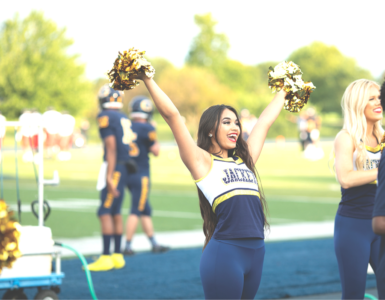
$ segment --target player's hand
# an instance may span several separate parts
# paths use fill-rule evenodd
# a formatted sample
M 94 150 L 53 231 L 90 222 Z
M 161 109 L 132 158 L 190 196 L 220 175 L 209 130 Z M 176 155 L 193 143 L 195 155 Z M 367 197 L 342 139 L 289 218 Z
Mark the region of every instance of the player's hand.
M 119 192 L 116 188 L 115 185 L 111 179 L 109 180 L 107 180 L 107 185 L 108 193 L 112 194 L 114 198 L 115 198 L 119 197 L 120 193 Z

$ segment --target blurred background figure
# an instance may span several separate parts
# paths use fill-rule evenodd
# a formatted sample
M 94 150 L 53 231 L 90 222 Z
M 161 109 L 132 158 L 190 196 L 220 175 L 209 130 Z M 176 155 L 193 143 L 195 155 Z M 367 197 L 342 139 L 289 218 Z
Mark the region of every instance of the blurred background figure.
M 19 120 L 21 124 L 17 137 L 18 140 L 21 140 L 21 145 L 24 153 L 22 158 L 24 162 L 32 162 L 34 159 L 34 153 L 37 163 L 38 140 L 38 126 L 42 121 L 42 115 L 35 109 L 25 109 L 21 115 L 20 114 Z
M 18 140 L 21 140 L 21 144 L 23 152 L 23 156 L 22 158 L 24 162 L 29 162 L 33 161 L 33 155 L 32 150 L 30 146 L 31 128 L 30 129 L 31 119 L 31 112 L 29 109 L 25 109 L 19 118 L 19 123 L 20 121 L 21 125 L 19 128 L 18 136 Z
M 60 151 L 57 156 L 58 160 L 63 161 L 67 161 L 71 159 L 71 156 L 70 149 L 72 146 L 74 129 L 75 127 L 75 118 L 69 114 L 67 113 L 69 112 L 64 111 L 58 121 L 59 125 L 58 131 Z
M 308 130 L 307 122 L 308 116 L 305 110 L 302 110 L 299 115 L 299 116 L 296 120 L 299 132 L 299 139 L 301 146 L 301 150 L 304 151 L 306 147 L 309 142 L 307 128 Z
M 37 109 L 33 108 L 31 111 L 30 120 L 30 134 L 29 139 L 28 137 L 30 147 L 32 151 L 34 161 L 37 163 L 39 162 L 38 156 L 43 154 L 44 153 L 39 154 L 38 151 L 38 142 L 39 125 L 42 125 L 42 115 Z
M 43 114 L 42 116 L 45 136 L 45 139 L 44 146 L 48 157 L 52 157 L 54 154 L 58 152 L 59 148 L 57 144 L 58 139 L 59 121 L 61 117 L 61 113 L 57 112 L 53 107 L 49 107 Z
M 324 152 L 322 148 L 319 144 L 320 137 L 321 119 L 320 117 L 316 115 L 316 112 L 314 108 L 308 108 L 306 111 L 306 134 L 307 136 L 304 142 L 304 155 L 306 159 L 313 160 L 318 160 L 324 157 Z M 301 136 L 301 131 L 300 134 Z
M 73 138 L 73 146 L 77 148 L 81 148 L 85 146 L 86 140 L 82 133 L 81 134 L 81 129 L 77 128 L 74 129 Z
M 240 113 L 241 118 L 240 120 L 242 127 L 242 132 L 243 138 L 244 138 L 246 142 L 253 128 L 257 122 L 258 120 L 254 115 L 250 114 L 249 110 L 247 109 L 242 109 Z
M 138 171 L 129 174 L 127 182 L 131 195 L 131 210 L 126 222 L 126 243 L 123 255 L 134 255 L 131 245 L 132 239 L 136 231 L 140 219 L 141 225 L 151 244 L 153 253 L 160 253 L 168 251 L 169 247 L 163 246 L 157 243 L 154 234 L 154 228 L 152 220 L 152 209 L 149 203 L 149 197 L 151 184 L 150 173 L 149 155 L 151 152 L 154 156 L 158 156 L 160 151 L 160 143 L 157 141 L 156 128 L 150 123 L 154 108 L 151 100 L 144 96 L 138 96 L 131 100 L 131 109 L 130 118 L 132 122 L 131 128 L 135 137 L 129 145 L 130 149 L 129 155 L 134 161 Z
M 90 126 L 90 124 L 88 120 L 86 119 L 82 119 L 81 123 L 80 124 L 80 133 L 83 137 L 84 138 L 84 142 L 86 143 L 88 139 L 88 133 Z

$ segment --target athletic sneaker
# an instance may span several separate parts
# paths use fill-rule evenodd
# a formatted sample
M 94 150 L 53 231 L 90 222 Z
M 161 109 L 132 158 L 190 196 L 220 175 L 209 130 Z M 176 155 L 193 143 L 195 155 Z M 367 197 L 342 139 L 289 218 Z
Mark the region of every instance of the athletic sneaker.
M 123 252 L 123 255 L 127 256 L 131 256 L 135 255 L 135 252 L 131 249 L 127 249 L 129 250 L 125 249 Z
M 161 253 L 166 252 L 171 249 L 170 248 L 170 247 L 159 245 L 157 245 L 153 247 L 152 250 L 153 253 Z
M 96 261 L 90 264 L 88 264 L 88 269 L 91 271 L 97 272 L 98 271 L 106 271 L 114 269 L 114 262 L 111 256 L 112 255 L 101 255 Z
M 125 261 L 123 255 L 124 254 L 118 253 L 113 253 L 111 256 L 115 269 L 120 269 L 124 267 L 125 265 Z

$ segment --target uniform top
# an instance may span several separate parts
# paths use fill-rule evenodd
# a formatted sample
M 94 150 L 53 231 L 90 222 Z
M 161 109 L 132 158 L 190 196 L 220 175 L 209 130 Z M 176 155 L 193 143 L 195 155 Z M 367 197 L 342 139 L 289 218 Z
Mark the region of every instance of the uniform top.
M 116 137 L 117 161 L 128 161 L 130 157 L 129 154 L 129 144 L 133 138 L 133 134 L 131 128 L 131 122 L 126 115 L 117 110 L 104 110 L 99 113 L 97 117 L 99 126 L 99 132 L 102 139 L 112 135 Z M 104 154 L 103 158 L 106 162 L 106 148 L 104 145 Z
M 149 123 L 133 122 L 131 127 L 134 134 L 134 138 L 130 145 L 130 150 L 129 154 L 136 162 L 139 171 L 149 172 L 149 157 L 150 147 L 155 143 L 156 139 L 156 132 L 154 127 Z
M 224 159 L 213 155 L 211 155 L 212 160 L 210 172 L 204 177 L 195 181 L 198 187 L 209 202 L 217 217 L 218 222 L 213 235 L 214 239 L 256 238 L 264 239 L 264 216 L 260 200 L 260 195 L 257 180 L 254 174 L 244 163 L 241 158 L 236 156 Z
M 371 183 L 346 189 L 341 187 L 341 192 L 342 196 L 340 204 L 339 202 L 338 214 L 348 217 L 364 219 L 371 219 L 373 210 L 374 200 L 377 188 L 376 181 L 371 182 Z M 369 170 L 374 169 L 378 167 L 381 156 L 381 152 L 382 144 L 375 147 L 366 146 L 367 157 L 364 162 L 364 170 Z M 356 163 L 357 153 L 357 149 L 353 154 L 353 160 L 354 170 L 357 170 Z
M 383 155 L 379 166 L 378 175 L 378 186 L 375 198 L 373 213 L 373 217 L 381 216 L 385 216 L 385 155 Z M 379 262 L 376 273 L 377 279 L 383 280 L 385 277 L 385 237 L 382 235 L 380 249 Z M 378 285 L 379 295 L 382 300 L 385 295 L 385 286 L 384 284 Z

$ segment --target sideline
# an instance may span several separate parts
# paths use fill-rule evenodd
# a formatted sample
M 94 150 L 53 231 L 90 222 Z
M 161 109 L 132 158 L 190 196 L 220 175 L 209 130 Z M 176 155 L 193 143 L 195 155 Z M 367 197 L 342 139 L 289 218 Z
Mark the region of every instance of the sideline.
M 100 199 L 71 198 L 62 198 L 64 199 L 48 200 L 51 207 L 60 211 L 83 212 L 95 213 L 96 210 L 100 203 Z M 327 197 L 313 197 L 295 196 L 273 195 L 269 195 L 269 201 L 274 202 L 294 202 L 312 204 L 337 205 L 340 200 L 339 198 Z M 166 211 L 154 210 L 154 216 L 159 217 L 189 218 L 195 219 L 196 218 L 201 218 L 199 213 L 188 212 Z M 21 208 L 23 212 L 31 212 L 31 208 L 29 204 L 22 204 Z M 170 197 L 181 197 L 181 193 L 165 193 L 161 193 Z M 9 205 L 12 210 L 17 211 L 17 203 L 10 203 Z M 182 197 L 190 197 L 197 198 L 196 194 L 191 194 L 187 193 Z M 158 191 L 154 191 L 152 195 L 155 197 Z
M 332 237 L 334 229 L 334 221 L 326 221 L 324 222 L 306 222 L 281 225 L 271 225 L 270 232 L 266 233 L 266 242 L 320 238 Z M 181 248 L 202 247 L 204 242 L 204 236 L 202 230 L 194 230 L 190 231 L 157 232 L 156 237 L 157 241 L 161 244 L 169 246 L 173 249 Z M 102 244 L 101 237 L 97 236 L 98 237 L 87 237 L 70 239 L 66 238 L 61 239 L 59 238 L 54 240 L 68 244 L 75 248 L 84 255 L 99 255 L 102 250 Z M 136 234 L 132 242 L 132 249 L 135 251 L 150 251 L 151 249 L 150 243 L 144 233 L 140 234 Z M 63 257 L 68 257 L 73 256 L 73 253 L 66 249 L 61 249 Z M 125 238 L 122 236 L 122 245 L 125 246 Z

